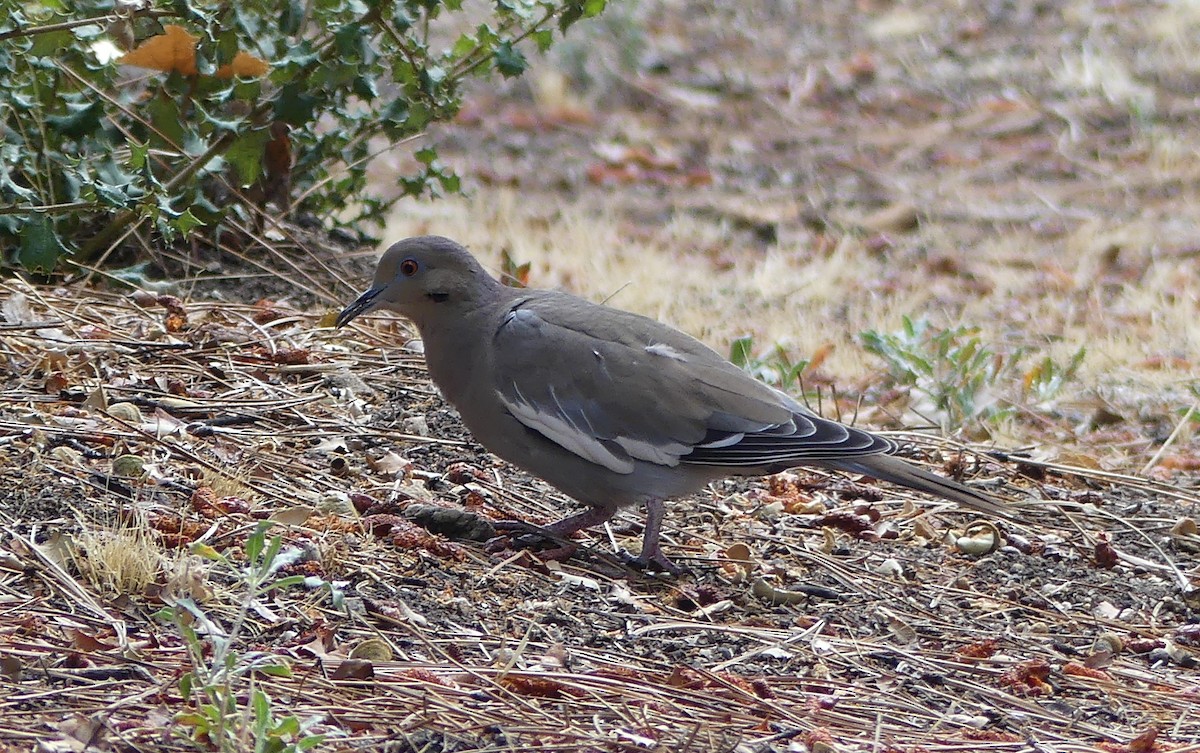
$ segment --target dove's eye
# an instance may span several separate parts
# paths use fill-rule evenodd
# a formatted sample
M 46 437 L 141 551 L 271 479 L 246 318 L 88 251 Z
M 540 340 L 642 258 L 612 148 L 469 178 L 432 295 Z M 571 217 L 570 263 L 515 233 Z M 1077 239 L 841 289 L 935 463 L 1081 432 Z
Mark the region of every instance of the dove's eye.
M 419 268 L 418 262 L 411 258 L 403 260 L 400 264 L 399 269 L 403 276 L 410 277 L 416 274 Z

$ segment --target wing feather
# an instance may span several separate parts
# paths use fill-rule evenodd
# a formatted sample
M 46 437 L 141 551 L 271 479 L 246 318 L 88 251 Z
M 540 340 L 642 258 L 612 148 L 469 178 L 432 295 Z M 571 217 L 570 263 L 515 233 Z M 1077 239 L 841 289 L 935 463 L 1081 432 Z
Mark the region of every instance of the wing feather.
M 683 464 L 755 469 L 890 452 L 894 446 L 889 440 L 815 416 L 784 394 L 762 384 L 696 340 L 653 320 L 540 290 L 516 301 L 495 332 L 495 390 L 506 409 L 522 424 L 577 455 L 617 473 L 633 473 L 637 460 L 672 467 Z

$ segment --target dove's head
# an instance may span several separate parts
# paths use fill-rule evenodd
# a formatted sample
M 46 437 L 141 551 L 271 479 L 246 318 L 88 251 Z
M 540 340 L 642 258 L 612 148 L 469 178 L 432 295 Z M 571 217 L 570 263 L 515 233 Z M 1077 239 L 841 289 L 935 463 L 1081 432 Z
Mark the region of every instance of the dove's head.
M 342 327 L 360 315 L 376 309 L 391 310 L 414 320 L 419 327 L 438 318 L 463 313 L 496 299 L 501 286 L 487 273 L 467 250 L 452 240 L 438 236 L 421 236 L 405 239 L 394 244 L 380 257 L 372 285 L 338 315 L 335 326 Z

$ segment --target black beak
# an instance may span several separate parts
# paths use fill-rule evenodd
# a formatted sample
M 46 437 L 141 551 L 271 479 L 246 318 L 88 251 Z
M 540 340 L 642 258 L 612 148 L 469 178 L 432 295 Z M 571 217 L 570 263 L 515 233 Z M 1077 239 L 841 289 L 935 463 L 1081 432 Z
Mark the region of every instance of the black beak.
M 335 328 L 341 328 L 358 316 L 372 309 L 376 298 L 382 292 L 383 288 L 371 288 L 363 292 L 358 298 L 343 309 L 339 314 L 335 322 Z

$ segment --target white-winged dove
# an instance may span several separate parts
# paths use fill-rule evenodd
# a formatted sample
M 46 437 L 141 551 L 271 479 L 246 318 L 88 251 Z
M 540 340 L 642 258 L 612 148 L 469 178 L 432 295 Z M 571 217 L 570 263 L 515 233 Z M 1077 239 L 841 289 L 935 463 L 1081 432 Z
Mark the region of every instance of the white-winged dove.
M 479 442 L 491 452 L 545 480 L 589 508 L 543 529 L 559 537 L 608 521 L 621 506 L 644 503 L 648 514 L 642 550 L 635 563 L 675 572 L 679 569 L 661 552 L 659 537 L 665 500 L 695 492 L 714 479 L 734 475 L 765 475 L 798 466 L 813 466 L 863 474 L 935 495 L 991 515 L 1010 517 L 1003 506 L 989 496 L 891 456 L 897 445 L 887 438 L 817 416 L 790 397 L 758 381 L 692 337 L 656 321 L 560 292 L 506 287 L 491 277 L 465 248 L 444 237 L 428 236 L 405 239 L 391 246 L 380 259 L 372 285 L 338 315 L 338 328 L 371 309 L 389 309 L 412 320 L 421 334 L 430 376 Z

